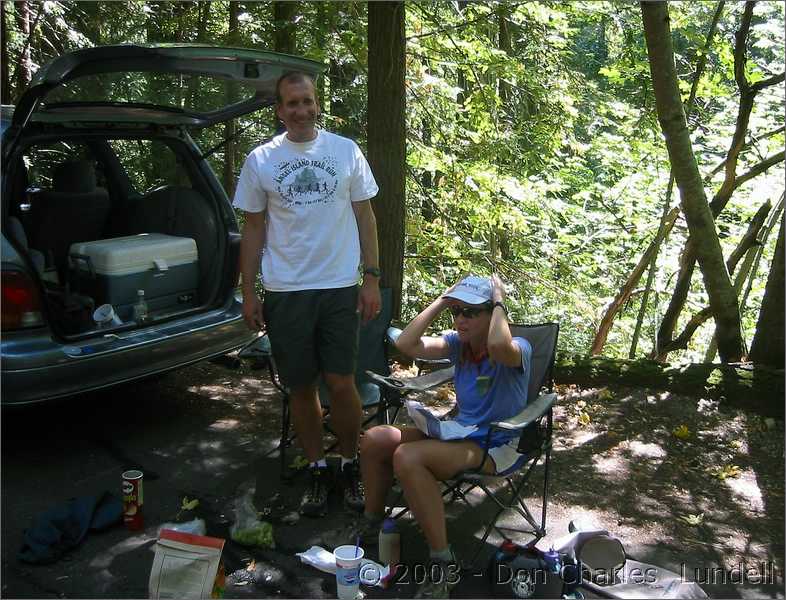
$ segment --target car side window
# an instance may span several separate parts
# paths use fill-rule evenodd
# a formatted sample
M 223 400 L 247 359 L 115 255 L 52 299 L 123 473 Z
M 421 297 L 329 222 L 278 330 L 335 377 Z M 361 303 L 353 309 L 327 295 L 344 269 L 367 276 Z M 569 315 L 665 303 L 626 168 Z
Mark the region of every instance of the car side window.
M 26 151 L 23 158 L 27 173 L 28 188 L 54 189 L 54 174 L 56 167 L 63 163 L 79 160 L 92 160 L 95 164 L 95 159 L 85 144 L 78 141 L 63 141 L 33 146 Z
M 132 187 L 131 195 L 143 195 L 163 185 L 175 185 L 189 188 L 193 188 L 190 174 L 180 158 L 169 145 L 161 141 L 140 139 L 117 139 L 108 141 L 127 175 Z

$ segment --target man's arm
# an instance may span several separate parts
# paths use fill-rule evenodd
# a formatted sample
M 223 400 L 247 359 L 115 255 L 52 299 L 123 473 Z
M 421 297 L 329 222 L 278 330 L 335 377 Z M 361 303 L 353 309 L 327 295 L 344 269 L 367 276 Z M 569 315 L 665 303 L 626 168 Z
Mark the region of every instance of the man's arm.
M 357 223 L 363 263 L 365 269 L 379 268 L 378 241 L 376 219 L 369 199 L 365 201 L 352 202 L 352 207 Z M 363 283 L 359 292 L 358 307 L 363 322 L 367 322 L 378 314 L 381 308 L 381 296 L 379 288 L 379 277 L 366 273 L 363 277 Z
M 255 290 L 255 286 L 260 270 L 260 255 L 265 242 L 266 220 L 266 212 L 244 212 L 245 222 L 243 227 L 240 251 L 240 265 L 242 277 L 243 317 L 249 329 L 256 331 L 264 327 L 262 304 Z

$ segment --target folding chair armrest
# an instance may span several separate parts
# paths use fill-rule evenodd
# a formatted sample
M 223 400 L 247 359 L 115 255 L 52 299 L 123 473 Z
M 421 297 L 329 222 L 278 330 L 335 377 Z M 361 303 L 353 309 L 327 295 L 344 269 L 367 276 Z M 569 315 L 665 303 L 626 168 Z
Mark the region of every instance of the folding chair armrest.
M 399 328 L 390 326 L 386 332 L 387 341 L 394 344 L 398 338 L 401 334 L 403 330 Z
M 545 414 L 555 404 L 557 397 L 557 393 L 550 393 L 546 394 L 542 394 L 533 402 L 527 405 L 523 411 L 516 415 L 504 421 L 493 422 L 489 425 L 493 429 L 518 430 L 522 429 Z
M 447 368 L 432 372 L 422 376 L 411 378 L 398 378 L 381 376 L 371 371 L 366 371 L 366 375 L 373 381 L 386 388 L 398 391 L 410 392 L 414 391 L 418 392 L 425 391 L 438 386 L 452 379 L 454 374 L 454 367 L 452 366 Z

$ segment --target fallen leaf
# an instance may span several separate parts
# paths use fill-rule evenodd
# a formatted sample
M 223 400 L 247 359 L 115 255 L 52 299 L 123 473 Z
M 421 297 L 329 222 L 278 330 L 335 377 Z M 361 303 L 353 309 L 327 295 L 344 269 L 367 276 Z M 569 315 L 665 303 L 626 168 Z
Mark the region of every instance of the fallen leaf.
M 680 519 L 689 525 L 693 526 L 697 526 L 702 524 L 704 519 L 704 513 L 698 514 L 692 514 L 684 515 L 680 516 Z
M 199 500 L 197 499 L 189 500 L 188 497 L 184 497 L 181 504 L 181 510 L 192 510 L 199 506 Z
M 307 467 L 309 465 L 309 461 L 302 456 L 299 455 L 294 458 L 290 464 L 290 468 L 297 470 Z
M 609 390 L 608 388 L 602 388 L 602 389 L 598 391 L 597 398 L 602 401 L 607 401 L 613 399 L 613 395 Z
M 722 481 L 728 478 L 736 478 L 740 476 L 741 470 L 739 466 L 729 464 L 731 465 L 725 465 L 722 467 L 716 467 L 714 473 L 717 478 Z
M 582 412 L 579 416 L 579 421 L 581 424 L 585 426 L 590 424 L 591 420 L 591 418 L 589 414 L 585 412 Z
M 256 561 L 254 560 L 252 560 L 247 566 L 245 570 L 251 572 L 252 572 L 255 570 L 256 566 Z
M 733 440 L 729 443 L 730 447 L 736 450 L 742 449 L 743 443 L 741 440 Z
M 691 434 L 690 430 L 686 424 L 682 424 L 677 427 L 673 429 L 672 434 L 679 439 L 685 439 L 690 438 Z

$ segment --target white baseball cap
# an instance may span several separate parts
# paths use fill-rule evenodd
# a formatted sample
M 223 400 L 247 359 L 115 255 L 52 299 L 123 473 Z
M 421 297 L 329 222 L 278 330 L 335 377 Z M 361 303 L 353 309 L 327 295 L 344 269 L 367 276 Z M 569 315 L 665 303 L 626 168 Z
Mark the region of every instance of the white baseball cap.
M 456 287 L 444 295 L 443 298 L 451 298 L 459 300 L 468 304 L 476 305 L 486 303 L 492 301 L 492 288 L 490 278 L 471 275 L 462 280 Z

